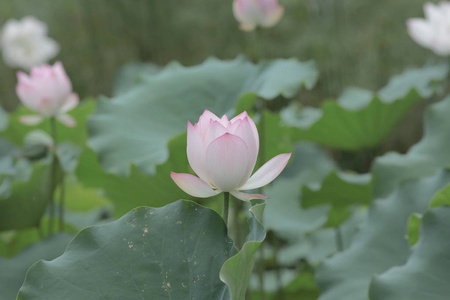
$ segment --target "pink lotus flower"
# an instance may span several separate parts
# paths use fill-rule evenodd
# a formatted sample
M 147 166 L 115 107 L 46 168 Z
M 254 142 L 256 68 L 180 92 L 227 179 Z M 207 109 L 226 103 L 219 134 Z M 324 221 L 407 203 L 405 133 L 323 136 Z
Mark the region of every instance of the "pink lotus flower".
M 408 20 L 407 23 L 408 32 L 415 42 L 424 47 L 430 49 L 438 55 L 446 56 L 450 54 L 450 2 L 442 2 L 436 5 L 432 3 L 426 3 L 424 6 L 424 10 L 426 19 L 414 18 Z
M 285 167 L 292 153 L 281 154 L 271 159 L 250 177 L 256 163 L 259 149 L 259 138 L 256 126 L 251 118 L 244 112 L 229 121 L 226 115 L 221 118 L 206 110 L 194 126 L 188 121 L 187 138 L 187 153 L 189 164 L 199 177 L 188 174 L 171 172 L 171 177 L 182 190 L 195 197 L 205 198 L 213 196 L 223 192 L 229 192 L 238 199 L 245 201 L 253 199 L 267 199 L 267 196 L 259 194 L 249 194 L 239 191 L 254 189 L 267 185 L 277 177 Z
M 272 27 L 277 24 L 283 15 L 284 11 L 284 8 L 278 4 L 278 0 L 234 0 L 233 5 L 233 11 L 236 18 L 240 24 L 240 28 L 245 31 L 250 31 L 254 30 L 257 26 L 266 27 Z
M 29 16 L 19 20 L 11 19 L 6 22 L 0 34 L 0 45 L 3 50 L 3 55 L 5 63 L 11 67 L 16 67 L 30 70 L 33 66 L 37 66 L 45 63 L 59 52 L 59 44 L 47 36 L 47 28 L 46 24 L 30 16 Z
M 30 125 L 35 125 L 41 122 L 44 117 L 56 118 L 62 123 L 67 126 L 72 127 L 76 125 L 76 121 L 66 113 L 78 105 L 79 102 L 78 95 L 72 92 L 72 85 L 65 71 L 61 62 L 56 62 L 53 66 L 47 65 L 32 68 L 30 76 L 20 71 L 17 73 L 18 81 L 16 88 L 17 94 L 23 105 L 40 114 L 34 115 L 21 116 L 20 121 L 25 124 Z

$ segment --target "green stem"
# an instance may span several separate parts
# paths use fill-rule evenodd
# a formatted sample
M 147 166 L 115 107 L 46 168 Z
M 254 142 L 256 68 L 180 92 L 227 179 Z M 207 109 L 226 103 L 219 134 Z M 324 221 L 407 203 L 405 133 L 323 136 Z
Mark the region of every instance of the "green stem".
M 56 127 L 56 121 L 54 117 L 50 118 L 50 123 L 51 135 L 53 139 L 53 155 L 51 167 L 50 188 L 49 214 L 48 236 L 49 235 L 53 234 L 54 223 L 55 209 L 55 201 L 54 197 L 55 191 L 57 184 L 57 171 L 58 163 L 56 153 L 57 138 Z
M 265 300 L 265 291 L 264 287 L 265 283 L 264 273 L 265 271 L 264 258 L 264 243 L 262 243 L 260 247 L 260 251 L 261 255 L 259 259 L 258 266 L 258 270 L 257 268 L 258 274 L 259 284 L 260 300 Z
M 236 199 L 235 203 L 234 208 L 235 206 L 234 219 L 233 217 L 234 222 L 233 227 L 236 235 L 235 238 L 235 242 L 238 249 L 241 249 L 244 243 L 244 239 L 242 229 L 243 224 L 242 223 L 241 214 L 243 207 L 243 203 L 240 199 Z
M 281 270 L 280 266 L 278 262 L 278 254 L 280 250 L 281 246 L 281 241 L 275 236 L 274 246 L 275 254 L 274 261 L 275 259 L 276 271 L 275 269 L 276 274 L 277 292 L 277 300 L 283 300 L 285 299 L 284 294 L 282 281 L 281 276 Z
M 335 229 L 336 243 L 338 251 L 340 252 L 343 251 L 343 243 L 342 234 L 340 226 L 336 227 Z
M 229 207 L 229 192 L 224 192 L 223 212 L 222 214 L 223 218 L 224 221 L 226 226 L 228 227 L 228 223 Z
M 252 34 L 253 40 L 252 42 L 253 46 L 253 58 L 254 62 L 258 63 L 262 58 L 262 49 L 260 41 L 260 32 L 259 28 L 256 28 Z
M 59 232 L 63 232 L 64 228 L 64 213 L 65 187 L 65 178 L 64 173 L 61 180 L 60 192 L 60 196 L 59 213 Z
M 266 107 L 266 102 L 264 99 L 260 99 L 259 112 L 260 116 L 259 131 L 260 140 L 259 159 L 259 168 L 265 163 L 266 150 L 265 152 L 266 141 L 266 137 L 265 133 L 266 125 L 265 113 Z M 257 269 L 259 281 L 260 297 L 261 300 L 265 300 L 264 278 L 265 268 L 265 264 L 263 252 L 263 248 L 264 242 L 261 246 L 261 250 L 262 254 L 259 259 L 258 263 L 258 267 Z M 257 190 L 261 195 L 263 192 L 263 186 Z

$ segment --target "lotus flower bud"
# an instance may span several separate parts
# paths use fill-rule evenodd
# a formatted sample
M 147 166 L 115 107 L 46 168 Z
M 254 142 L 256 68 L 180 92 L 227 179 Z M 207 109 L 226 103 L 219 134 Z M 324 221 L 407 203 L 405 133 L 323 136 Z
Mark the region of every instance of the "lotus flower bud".
M 278 0 L 234 0 L 233 5 L 233 9 L 234 15 L 240 24 L 240 28 L 245 31 L 250 31 L 254 30 L 257 26 L 266 27 L 272 27 L 277 24 L 283 15 L 284 11 L 284 8 L 278 4 Z
M 38 113 L 40 115 L 34 115 L 22 116 L 20 119 L 24 124 L 33 125 L 40 123 L 44 117 L 54 117 L 67 126 L 72 127 L 76 124 L 75 120 L 66 113 L 78 105 L 79 100 L 77 94 L 72 93 L 72 86 L 70 81 L 64 70 L 63 66 L 60 62 L 56 62 L 53 66 L 47 65 L 32 68 L 30 76 L 22 72 L 17 72 L 18 82 L 16 89 L 17 94 L 23 105 Z
M 274 157 L 251 176 L 256 163 L 259 149 L 259 138 L 256 126 L 251 118 L 244 112 L 229 121 L 226 115 L 221 118 L 206 110 L 194 126 L 188 121 L 187 138 L 187 155 L 190 166 L 199 177 L 188 174 L 171 173 L 171 177 L 180 188 L 192 196 L 204 198 L 213 196 L 223 192 L 229 192 L 237 198 L 244 201 L 248 201 L 252 199 L 266 199 L 266 195 L 244 193 L 240 190 L 249 190 L 261 187 L 269 183 L 277 177 L 285 167 L 292 153 L 282 154 Z
M 1 31 L 0 40 L 0 45 L 3 50 L 3 55 L 5 63 L 11 67 L 21 68 L 29 71 L 33 66 L 37 66 L 45 63 L 59 52 L 59 45 L 47 36 L 47 26 L 42 22 L 32 17 L 26 17 L 19 21 L 12 19 L 8 20 Z

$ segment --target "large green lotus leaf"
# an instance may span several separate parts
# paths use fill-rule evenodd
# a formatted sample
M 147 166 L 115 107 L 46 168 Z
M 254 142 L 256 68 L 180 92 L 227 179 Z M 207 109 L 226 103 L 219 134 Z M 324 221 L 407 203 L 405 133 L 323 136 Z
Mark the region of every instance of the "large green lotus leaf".
M 320 148 L 310 143 L 302 142 L 295 145 L 290 164 L 274 182 L 274 183 L 265 189 L 264 193 L 269 196 L 264 215 L 264 222 L 266 229 L 274 231 L 280 236 L 286 238 L 296 237 L 302 232 L 310 232 L 320 227 L 326 222 L 328 208 L 323 207 L 307 209 L 302 209 L 300 205 L 301 193 L 301 186 L 310 183 L 317 182 L 321 182 L 328 173 L 335 168 L 333 160 Z
M 394 190 L 397 184 L 405 180 L 429 176 L 434 173 L 437 169 L 450 165 L 450 152 L 444 149 L 450 149 L 450 95 L 444 99 L 444 100 L 429 107 L 425 115 L 424 137 L 405 154 L 390 152 L 376 159 L 373 166 L 372 172 L 374 179 L 374 192 L 376 196 L 382 197 L 387 195 Z
M 370 282 L 374 275 L 383 273 L 393 267 L 403 265 L 407 260 L 410 254 L 410 249 L 407 234 L 409 216 L 414 213 L 424 213 L 428 208 L 430 200 L 435 193 L 446 185 L 450 179 L 450 172 L 440 172 L 431 177 L 419 180 L 409 181 L 402 184 L 388 198 L 375 200 L 369 208 L 368 217 L 359 230 L 348 249 L 324 261 L 316 271 L 316 278 L 322 291 L 320 300 L 333 300 L 337 299 L 356 300 L 362 300 L 370 298 L 368 293 Z
M 147 76 L 143 83 L 112 99 L 99 99 L 96 111 L 89 119 L 90 140 L 89 144 L 97 154 L 103 167 L 109 172 L 125 175 L 130 175 L 130 165 L 134 163 L 143 173 L 154 174 L 156 170 L 156 165 L 164 163 L 169 157 L 167 144 L 170 139 L 186 130 L 186 121 L 196 122 L 206 108 L 219 115 L 234 111 L 235 106 L 241 96 L 261 97 L 265 99 L 272 99 L 280 95 L 291 97 L 297 93 L 301 86 L 312 87 L 317 79 L 317 72 L 313 62 L 302 63 L 294 59 L 269 61 L 256 65 L 240 57 L 232 61 L 222 61 L 215 59 L 209 59 L 199 66 L 187 67 L 173 65 L 152 76 Z
M 302 193 L 302 201 L 301 203 L 303 208 L 308 208 L 316 206 L 327 205 L 331 207 L 328 216 L 327 227 L 334 227 L 338 226 L 352 215 L 355 206 L 367 206 L 372 200 L 372 187 L 371 176 L 368 174 L 359 175 L 348 173 L 337 172 L 333 171 L 325 178 L 320 187 L 314 186 L 303 186 Z
M 35 164 L 33 172 L 28 181 L 17 180 L 12 182 L 9 195 L 3 199 L 0 198 L 0 230 L 22 229 L 37 226 L 44 212 L 49 199 L 49 186 L 48 182 L 49 178 L 49 168 L 47 165 L 39 164 Z
M 412 214 L 409 219 L 408 226 L 408 238 L 411 246 L 415 244 L 419 239 L 420 234 L 419 233 L 420 228 L 422 219 L 422 214 Z M 430 208 L 432 208 L 444 205 L 450 205 L 450 184 L 437 192 L 436 193 L 431 200 L 430 204 Z
M 51 260 L 62 254 L 74 235 L 64 234 L 59 234 L 50 237 L 27 248 L 11 259 L 0 258 L 0 282 L 1 300 L 15 300 L 19 290 L 25 278 L 28 268 L 40 259 Z
M 427 98 L 431 96 L 435 91 L 439 90 L 438 84 L 446 79 L 449 71 L 449 67 L 448 64 L 441 64 L 439 65 L 427 65 L 421 68 L 415 68 L 406 70 L 402 74 L 392 77 L 387 85 L 379 91 L 379 97 L 387 102 L 391 102 L 401 98 L 408 94 L 413 87 L 422 97 Z
M 282 112 L 282 119 L 288 126 L 297 127 L 293 131 L 293 137 L 298 140 L 309 140 L 327 146 L 344 150 L 354 151 L 365 148 L 372 148 L 382 143 L 406 113 L 417 103 L 422 99 L 415 91 L 411 91 L 410 93 L 394 102 L 386 102 L 375 96 L 367 106 L 358 110 L 354 110 L 345 108 L 336 101 L 325 101 L 322 105 L 322 109 L 316 109 L 312 108 L 302 109 L 294 105 L 289 107 Z M 359 102 L 359 98 L 354 98 L 353 101 Z
M 450 276 L 450 207 L 446 206 L 443 206 L 432 209 L 425 213 L 422 219 L 422 226 L 420 232 L 420 240 L 413 249 L 411 254 L 406 264 L 400 267 L 394 268 L 380 275 L 375 276 L 370 287 L 370 299 L 375 300 L 444 300 L 449 299 L 450 291 L 450 286 L 447 281 Z
M 9 121 L 9 117 L 5 110 L 0 106 L 0 132 L 4 130 L 8 127 Z
M 151 63 L 144 63 L 135 62 L 131 63 L 128 63 L 121 67 L 116 76 L 114 81 L 113 90 L 113 94 L 116 96 L 124 93 L 140 84 L 144 81 L 146 76 L 151 76 L 156 75 L 160 70 L 161 72 L 161 67 L 155 64 Z
M 70 244 L 64 254 L 50 262 L 41 261 L 30 268 L 25 281 L 19 293 L 19 299 L 56 299 L 153 299 L 228 299 L 228 288 L 219 280 L 219 271 L 223 264 L 234 252 L 233 242 L 226 234 L 226 228 L 221 217 L 213 211 L 189 201 L 178 201 L 162 208 L 139 207 L 133 210 L 120 219 L 107 225 L 90 227 L 81 231 Z
M 382 143 L 408 111 L 423 98 L 429 97 L 434 91 L 434 83 L 445 79 L 449 68 L 445 66 L 433 66 L 420 69 L 410 70 L 392 78 L 388 85 L 379 91 L 378 96 L 374 96 L 368 91 L 352 88 L 344 92 L 338 101 L 325 101 L 320 109 L 307 107 L 303 108 L 295 103 L 282 111 L 282 119 L 288 125 L 294 128 L 293 137 L 298 140 L 309 140 L 330 147 L 352 151 L 364 148 L 372 148 Z
M 339 229 L 333 228 L 320 228 L 311 232 L 300 233 L 295 237 L 291 238 L 285 242 L 287 242 L 279 251 L 277 257 L 277 261 L 280 265 L 287 266 L 295 265 L 299 260 L 306 259 L 311 266 L 316 267 L 325 259 L 338 252 L 348 248 L 350 245 L 354 235 L 359 231 L 359 227 L 367 217 L 367 212 L 364 210 L 358 210 L 348 219 L 340 225 Z M 338 240 L 337 230 L 339 230 L 341 240 Z
M 263 203 L 255 204 L 249 209 L 252 216 L 249 220 L 250 231 L 243 246 L 239 252 L 224 263 L 220 271 L 220 279 L 227 284 L 230 290 L 232 300 L 245 300 L 246 293 L 248 288 L 255 260 L 255 255 L 264 240 L 266 235 L 266 231 L 261 223 L 261 219 L 265 208 L 265 202 Z
M 19 151 L 17 147 L 7 140 L 3 138 L 0 137 L 0 158 L 6 157 L 7 156 L 11 157 L 15 157 L 18 155 Z

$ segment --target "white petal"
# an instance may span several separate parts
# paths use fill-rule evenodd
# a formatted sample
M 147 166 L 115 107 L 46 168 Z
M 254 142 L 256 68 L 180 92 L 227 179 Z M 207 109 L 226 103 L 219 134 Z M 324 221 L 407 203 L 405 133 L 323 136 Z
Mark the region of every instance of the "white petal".
M 248 147 L 242 139 L 234 135 L 227 133 L 211 142 L 211 143 L 206 150 L 206 157 L 211 176 L 211 179 L 214 186 L 225 192 L 229 192 L 234 190 L 248 180 L 246 176 L 249 160 Z
M 259 137 L 254 135 L 254 131 L 256 128 L 252 128 L 252 123 L 254 127 L 253 121 L 247 116 L 241 121 L 240 120 L 238 127 L 231 133 L 241 138 L 246 144 L 249 150 L 249 161 L 247 173 L 247 178 L 249 178 L 255 166 L 257 159 L 259 148 Z
M 415 18 L 407 20 L 407 24 L 408 32 L 412 39 L 420 45 L 424 47 L 428 48 L 431 46 L 434 35 L 434 31 L 430 24 L 426 21 L 422 19 Z
M 287 153 L 285 154 L 281 154 L 276 156 L 263 165 L 258 171 L 254 173 L 252 177 L 242 186 L 238 190 L 248 190 L 258 188 L 268 184 L 276 178 L 282 171 L 285 167 L 291 157 L 291 153 Z
M 43 117 L 38 115 L 24 115 L 19 117 L 19 121 L 24 124 L 27 125 L 31 126 L 36 125 L 42 122 L 43 121 Z
M 440 6 L 429 2 L 428 2 L 424 4 L 424 9 L 425 17 L 429 20 L 437 20 L 443 17 L 443 12 Z
M 247 202 L 253 199 L 267 199 L 270 198 L 262 194 L 250 194 L 244 193 L 237 191 L 231 191 L 230 193 L 235 197 L 243 201 L 245 201 Z
M 202 138 L 200 132 L 196 129 L 194 127 L 189 121 L 187 127 L 187 155 L 189 163 L 191 167 L 198 176 L 204 181 L 209 182 L 210 178 L 208 166 L 206 160 L 205 148 L 203 144 Z
M 206 149 L 212 141 L 226 133 L 227 133 L 227 129 L 218 121 L 210 120 L 210 122 L 205 134 L 204 139 L 204 145 Z
M 73 93 L 71 94 L 70 94 L 63 106 L 60 108 L 60 112 L 63 113 L 65 113 L 71 110 L 76 107 L 79 103 L 79 98 L 77 94 Z
M 76 123 L 75 119 L 71 116 L 67 114 L 62 114 L 64 115 L 59 115 L 56 117 L 58 121 L 59 121 L 63 124 L 68 127 L 75 127 L 77 123 Z
M 182 173 L 177 173 L 171 172 L 171 177 L 178 186 L 185 192 L 192 196 L 196 197 L 205 198 L 217 195 L 221 191 L 214 191 L 206 182 L 199 178 L 190 174 Z

